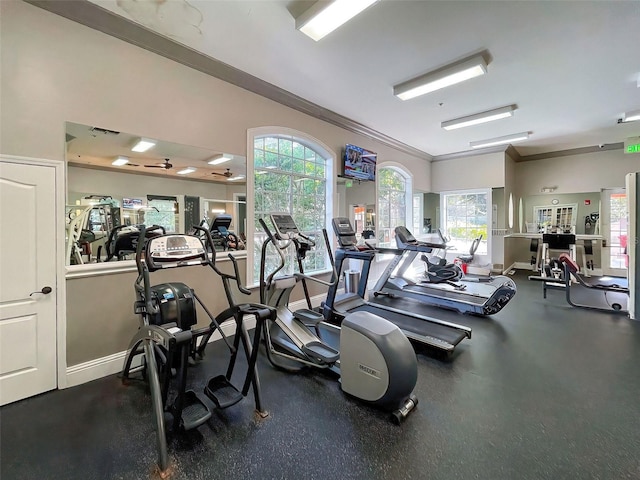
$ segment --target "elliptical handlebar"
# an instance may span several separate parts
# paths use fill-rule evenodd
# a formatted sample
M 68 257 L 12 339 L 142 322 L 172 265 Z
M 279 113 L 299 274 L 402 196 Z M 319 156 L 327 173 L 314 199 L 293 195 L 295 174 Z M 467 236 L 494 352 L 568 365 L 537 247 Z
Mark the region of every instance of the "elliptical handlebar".
M 261 280 L 264 280 L 263 283 L 268 284 L 272 281 L 273 277 L 285 266 L 286 262 L 283 252 L 291 243 L 292 239 L 286 240 L 286 244 L 280 247 L 275 237 L 266 224 L 263 218 L 259 218 L 259 222 L 268 237 L 268 240 L 272 242 L 275 246 L 278 254 L 280 257 L 280 263 L 278 267 L 268 276 L 268 278 L 264 279 L 264 273 L 265 261 L 261 262 Z M 263 243 L 263 252 L 262 257 L 266 252 L 266 247 L 268 242 Z
M 138 291 L 142 290 L 144 297 L 146 310 L 148 314 L 154 315 L 159 312 L 159 307 L 155 305 L 152 300 L 150 288 L 149 271 L 146 265 L 142 260 L 142 253 L 144 249 L 146 231 L 146 227 L 143 223 L 140 227 L 136 249 L 136 255 L 135 259 L 139 275 L 136 281 L 135 286 Z M 141 281 L 143 285 L 140 285 Z
M 205 252 L 211 247 L 211 256 L 207 255 L 210 267 L 219 275 L 224 278 L 235 281 L 240 292 L 246 295 L 250 295 L 251 291 L 244 286 L 241 282 L 237 260 L 230 252 L 228 256 L 232 263 L 234 271 L 234 275 L 222 272 L 217 266 L 215 261 L 216 259 L 216 252 L 214 246 L 212 237 L 209 229 L 199 226 L 193 226 L 194 233 L 199 231 L 204 233 L 206 243 L 205 248 Z
M 301 238 L 312 247 L 316 246 L 316 242 L 309 237 L 298 231 L 294 234 L 289 233 L 289 238 L 278 240 L 267 226 L 263 218 L 260 218 L 259 221 L 269 239 L 275 246 L 280 258 L 280 265 L 265 279 L 265 284 L 269 284 L 277 273 L 285 266 L 286 262 L 283 251 L 292 243 L 299 249 L 300 240 L 297 237 Z M 304 280 L 307 279 L 325 286 L 331 287 L 335 285 L 338 280 L 338 276 L 334 264 L 331 260 L 332 271 L 332 280 L 328 282 L 312 276 L 307 275 L 302 272 L 293 273 L 295 278 Z M 282 245 L 277 242 L 286 242 Z M 261 269 L 265 266 L 261 264 Z M 263 249 L 267 246 L 264 244 Z M 300 262 L 300 269 L 302 267 Z M 301 262 L 300 258 L 297 259 Z

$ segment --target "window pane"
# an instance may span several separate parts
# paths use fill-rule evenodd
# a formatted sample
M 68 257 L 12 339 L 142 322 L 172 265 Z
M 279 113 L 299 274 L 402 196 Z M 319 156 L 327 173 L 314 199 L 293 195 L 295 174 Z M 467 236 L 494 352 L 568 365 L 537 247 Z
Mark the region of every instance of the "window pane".
M 279 151 L 278 150 L 278 139 L 276 138 L 265 138 L 264 141 L 265 146 L 265 150 L 275 152 Z
M 283 138 L 279 139 L 279 153 L 283 155 L 292 156 L 292 149 L 293 151 L 292 141 L 288 139 L 281 139 Z
M 293 157 L 300 159 L 305 159 L 304 154 L 305 156 L 304 150 L 304 146 L 296 142 L 293 142 Z
M 257 226 L 259 218 L 267 218 L 272 212 L 288 212 L 292 214 L 298 227 L 305 235 L 314 236 L 318 239 L 315 249 L 308 253 L 304 265 L 307 272 L 329 269 L 325 262 L 327 257 L 321 231 L 326 222 L 327 200 L 326 192 L 327 184 L 325 176 L 327 172 L 325 159 L 311 148 L 294 141 L 290 138 L 263 137 L 265 151 L 264 155 L 255 155 L 254 167 L 261 167 L 262 174 L 255 174 L 255 217 Z M 261 250 L 265 236 L 257 227 L 254 236 L 254 281 L 258 281 Z M 274 248 L 270 246 L 266 259 L 269 271 L 278 264 L 279 258 Z M 280 274 L 290 274 L 297 269 L 294 253 L 290 252 L 286 266 Z

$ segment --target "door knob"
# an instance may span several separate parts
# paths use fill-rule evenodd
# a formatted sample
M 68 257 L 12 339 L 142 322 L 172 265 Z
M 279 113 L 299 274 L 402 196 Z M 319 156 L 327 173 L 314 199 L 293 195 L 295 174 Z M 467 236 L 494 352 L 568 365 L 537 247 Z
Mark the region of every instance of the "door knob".
M 52 288 L 48 286 L 44 286 L 40 291 L 31 292 L 29 296 L 31 296 L 34 294 L 42 294 L 46 295 L 52 292 Z

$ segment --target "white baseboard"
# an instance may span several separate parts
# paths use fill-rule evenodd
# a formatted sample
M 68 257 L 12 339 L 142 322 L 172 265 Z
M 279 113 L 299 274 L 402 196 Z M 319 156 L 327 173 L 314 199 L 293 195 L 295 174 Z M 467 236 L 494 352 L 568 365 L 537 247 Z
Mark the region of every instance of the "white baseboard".
M 123 367 L 127 352 L 123 351 L 68 367 L 66 368 L 66 388 L 72 387 L 121 372 Z M 233 335 L 235 332 L 235 326 L 232 319 L 222 324 L 221 327 L 225 335 Z M 290 303 L 290 309 L 295 310 L 307 307 L 305 299 Z M 315 308 L 325 299 L 325 295 L 319 295 L 311 298 L 312 304 Z M 217 331 L 210 337 L 209 343 L 222 339 L 222 335 Z M 249 330 L 255 328 L 255 318 L 253 317 L 247 320 L 246 325 Z M 138 367 L 141 363 L 141 356 L 133 361 L 133 367 Z

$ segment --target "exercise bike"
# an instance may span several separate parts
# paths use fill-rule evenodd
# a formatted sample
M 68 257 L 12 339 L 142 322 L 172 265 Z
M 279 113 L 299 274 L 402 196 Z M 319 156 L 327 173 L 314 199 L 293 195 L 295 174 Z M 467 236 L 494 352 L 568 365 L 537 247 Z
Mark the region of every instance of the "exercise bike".
M 248 296 L 251 292 L 241 285 L 236 260 L 230 255 L 234 271 L 233 275 L 221 272 L 215 264 L 215 256 L 207 253 L 213 242 L 208 231 L 199 227 L 194 228 L 205 236 L 207 246 L 196 235 L 170 234 L 148 238 L 145 226 L 141 224 L 137 240 L 136 261 L 138 276 L 134 285 L 136 294 L 135 313 L 140 315 L 139 328 L 130 343 L 122 374 L 123 383 L 127 383 L 131 374 L 139 366 L 133 361 L 141 355 L 142 375 L 149 385 L 153 409 L 159 457 L 158 465 L 162 474 L 169 466 L 167 446 L 167 429 L 175 433 L 197 428 L 210 418 L 214 409 L 224 409 L 236 404 L 253 391 L 256 411 L 263 419 L 268 415 L 262 406 L 258 373 L 256 363 L 264 321 L 275 319 L 275 309 L 259 304 L 236 304 L 232 292 L 230 282 L 235 281 L 238 290 Z M 151 285 L 150 272 L 191 266 L 208 266 L 221 278 L 229 307 L 217 316 L 213 316 L 194 290 L 183 283 L 175 282 Z M 209 379 L 204 392 L 209 403 L 193 390 L 187 390 L 187 368 L 189 357 L 196 349 L 197 339 L 201 340 L 196 352 L 202 357 L 209 339 L 215 331 L 219 332 L 231 354 L 226 373 Z M 237 388 L 231 382 L 241 341 L 248 365 L 242 387 Z M 197 323 L 195 303 L 199 303 L 212 322 L 208 327 L 192 330 Z M 233 318 L 236 327 L 233 344 L 229 343 L 219 324 Z M 245 323 L 246 316 L 256 317 L 256 327 L 253 341 L 249 336 Z
M 334 269 L 332 280 L 327 282 L 304 274 L 303 261 L 306 255 L 315 245 L 314 241 L 300 232 L 290 214 L 272 214 L 270 218 L 275 230 L 274 234 L 263 219 L 258 219 L 267 236 L 262 246 L 260 270 L 261 301 L 277 309 L 277 317 L 264 323 L 267 359 L 277 368 L 292 372 L 298 372 L 306 368 L 316 368 L 330 371 L 340 375 L 341 389 L 349 395 L 392 412 L 392 419 L 397 423 L 403 421 L 419 402 L 413 392 L 417 379 L 417 362 L 415 353 L 409 341 L 397 326 L 383 318 L 367 312 L 359 312 L 347 315 L 340 327 L 323 323 L 324 315 L 312 310 L 306 280 L 313 281 L 328 287 L 334 286 L 338 277 Z M 292 311 L 288 308 L 290 295 L 298 282 L 302 283 L 308 308 Z M 290 247 L 295 250 L 298 272 L 291 275 L 275 277 L 286 265 L 285 253 Z M 276 251 L 280 260 L 271 273 L 265 277 L 268 251 L 271 244 Z

